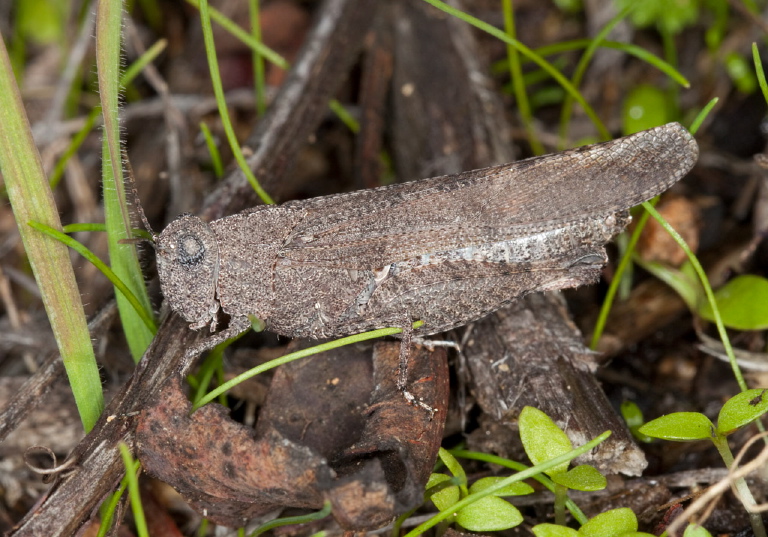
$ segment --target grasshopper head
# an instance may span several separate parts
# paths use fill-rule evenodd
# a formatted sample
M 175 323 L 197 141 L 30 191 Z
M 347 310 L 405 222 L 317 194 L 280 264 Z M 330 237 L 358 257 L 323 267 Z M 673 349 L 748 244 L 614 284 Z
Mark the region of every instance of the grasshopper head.
M 173 309 L 191 323 L 191 328 L 198 329 L 210 322 L 213 331 L 216 321 L 216 314 L 219 308 L 216 295 L 219 266 L 219 245 L 216 237 L 209 225 L 196 216 L 182 215 L 168 225 L 156 240 L 157 268 L 163 295 Z

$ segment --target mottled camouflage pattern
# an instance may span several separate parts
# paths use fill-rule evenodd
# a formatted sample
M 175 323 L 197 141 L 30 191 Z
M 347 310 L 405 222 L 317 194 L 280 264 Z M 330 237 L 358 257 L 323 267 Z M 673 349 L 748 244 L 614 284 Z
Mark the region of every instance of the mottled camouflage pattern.
M 291 337 L 329 337 L 389 326 L 405 327 L 417 319 L 425 322 L 416 334 L 429 335 L 471 322 L 530 292 L 568 288 L 596 280 L 605 261 L 604 244 L 627 224 L 626 210 L 666 190 L 688 172 L 697 161 L 698 149 L 693 137 L 680 125 L 673 123 L 613 141 L 499 166 L 350 193 L 256 208 L 206 224 L 194 216 L 184 215 L 169 225 L 157 239 L 158 270 L 163 293 L 173 309 L 198 329 L 208 324 L 215 330 L 218 308 L 231 316 L 229 328 L 207 339 L 196 351 L 205 349 L 250 327 L 249 315 L 263 320 L 269 330 Z

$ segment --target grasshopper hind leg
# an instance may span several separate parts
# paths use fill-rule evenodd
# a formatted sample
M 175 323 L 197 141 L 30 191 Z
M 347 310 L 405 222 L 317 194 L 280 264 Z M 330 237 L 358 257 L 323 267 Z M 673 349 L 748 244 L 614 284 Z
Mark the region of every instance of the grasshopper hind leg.
M 403 329 L 399 354 L 399 362 L 397 374 L 397 387 L 401 392 L 406 401 L 410 404 L 420 407 L 429 413 L 431 420 L 437 410 L 428 405 L 419 399 L 412 393 L 408 389 L 408 362 L 412 345 L 414 341 L 413 332 L 413 328 L 410 322 L 405 322 Z

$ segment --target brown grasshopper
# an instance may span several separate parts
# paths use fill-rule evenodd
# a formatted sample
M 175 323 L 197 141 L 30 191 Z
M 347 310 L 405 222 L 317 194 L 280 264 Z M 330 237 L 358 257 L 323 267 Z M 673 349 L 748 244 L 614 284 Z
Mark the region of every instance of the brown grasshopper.
M 411 334 L 430 335 L 469 323 L 530 292 L 569 288 L 596 280 L 606 260 L 604 245 L 628 223 L 627 209 L 661 193 L 684 176 L 697 161 L 698 147 L 692 136 L 676 122 L 612 141 L 493 167 L 366 190 L 285 203 L 278 206 L 261 206 L 208 223 L 188 214 L 177 218 L 155 240 L 161 289 L 171 308 L 191 323 L 190 328 L 216 330 L 220 310 L 230 316 L 229 326 L 190 349 L 190 357 L 250 328 L 252 316 L 263 320 L 267 329 L 285 336 L 319 338 L 345 335 L 393 325 L 404 329 L 402 358 L 405 362 Z M 405 364 L 401 362 L 399 384 L 405 388 Z M 411 322 L 421 320 L 424 324 L 413 332 Z

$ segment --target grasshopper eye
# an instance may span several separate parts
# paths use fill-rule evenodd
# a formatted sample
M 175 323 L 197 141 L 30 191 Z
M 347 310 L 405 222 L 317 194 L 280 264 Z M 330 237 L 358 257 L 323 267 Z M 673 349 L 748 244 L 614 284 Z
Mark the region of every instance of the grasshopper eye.
M 179 237 L 178 242 L 178 260 L 181 265 L 188 267 L 198 265 L 204 258 L 206 254 L 206 249 L 202 240 L 194 234 L 186 234 Z

